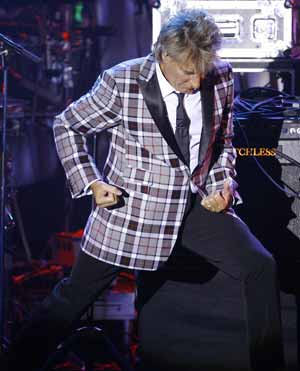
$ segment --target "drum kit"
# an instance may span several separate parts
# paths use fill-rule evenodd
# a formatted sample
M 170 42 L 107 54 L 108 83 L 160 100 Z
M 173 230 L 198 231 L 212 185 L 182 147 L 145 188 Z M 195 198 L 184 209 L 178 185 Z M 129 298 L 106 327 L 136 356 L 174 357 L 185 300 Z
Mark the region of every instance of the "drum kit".
M 27 6 L 23 0 L 20 6 L 0 6 L 0 25 L 1 31 L 6 33 L 0 35 L 0 54 L 3 62 L 5 58 L 7 77 L 10 86 L 9 93 L 18 97 L 0 95 L 0 115 L 6 113 L 6 122 L 1 129 L 1 138 L 5 137 L 5 147 L 2 142 L 2 152 L 0 156 L 3 170 L 1 183 L 6 190 L 4 212 L 5 228 L 10 229 L 17 223 L 13 223 L 13 208 L 9 203 L 17 187 L 27 185 L 39 181 L 57 170 L 58 163 L 52 140 L 52 130 L 41 130 L 41 127 L 51 129 L 52 123 L 52 118 L 74 99 L 87 89 L 82 86 L 81 75 L 84 75 L 84 84 L 90 86 L 99 72 L 99 66 L 93 71 L 82 64 L 94 59 L 95 51 L 99 37 L 113 35 L 112 27 L 98 25 L 94 18 L 93 9 L 93 1 L 86 4 L 80 1 L 72 2 L 57 2 L 53 1 L 43 4 L 31 2 Z M 47 150 L 51 154 L 42 160 L 47 162 L 47 166 L 40 166 L 42 154 L 39 147 L 35 142 L 40 143 L 41 139 L 46 142 Z M 0 82 L 4 80 L 1 76 L 4 69 L 3 64 L 0 73 Z
M 24 249 L 27 262 L 32 265 L 32 257 L 17 199 L 18 187 L 39 181 L 54 173 L 59 166 L 52 137 L 52 120 L 53 116 L 83 92 L 77 89 L 86 89 L 86 86 L 82 87 L 81 74 L 85 79 L 85 85 L 92 83 L 99 72 L 99 65 L 93 71 L 84 64 L 95 60 L 95 50 L 98 46 L 99 37 L 113 35 L 112 27 L 97 25 L 91 10 L 92 2 L 83 5 L 83 2 L 53 2 L 27 6 L 21 5 L 5 9 L 5 5 L 0 5 L 0 38 L 0 83 L 2 87 L 0 95 L 0 165 L 1 170 L 0 181 L 1 192 L 0 197 L 1 205 L 0 212 L 0 282 L 7 281 L 6 257 L 14 247 L 16 233 Z M 5 334 L 4 324 L 5 314 L 5 286 L 0 284 L 0 340 Z

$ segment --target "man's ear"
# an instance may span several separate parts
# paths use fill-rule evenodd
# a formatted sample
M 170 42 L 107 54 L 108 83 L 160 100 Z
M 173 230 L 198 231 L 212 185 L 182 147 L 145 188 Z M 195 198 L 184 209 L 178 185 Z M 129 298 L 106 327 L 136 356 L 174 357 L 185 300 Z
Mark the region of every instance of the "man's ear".
M 167 52 L 162 52 L 161 57 L 162 62 L 165 63 L 165 62 L 168 57 L 168 56 Z

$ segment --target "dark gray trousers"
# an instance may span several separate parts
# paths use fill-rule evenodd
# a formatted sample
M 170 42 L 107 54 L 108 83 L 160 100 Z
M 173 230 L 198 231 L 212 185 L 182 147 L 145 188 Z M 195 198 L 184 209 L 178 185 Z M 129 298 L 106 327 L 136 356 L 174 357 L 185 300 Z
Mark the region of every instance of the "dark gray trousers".
M 202 256 L 216 267 L 244 284 L 244 295 L 247 312 L 246 317 L 248 333 L 250 361 L 252 371 L 270 370 L 271 371 L 283 369 L 283 348 L 282 344 L 279 293 L 277 280 L 276 265 L 273 258 L 253 235 L 245 224 L 237 218 L 221 213 L 217 214 L 206 210 L 200 204 L 198 197 L 193 201 L 191 209 L 187 213 L 177 243 L 182 246 Z M 22 366 L 29 370 L 33 370 L 43 364 L 47 356 L 68 333 L 70 327 L 84 312 L 100 293 L 104 291 L 120 271 L 120 268 L 101 262 L 81 252 L 69 278 L 64 279 L 55 287 L 50 296 L 45 299 L 39 310 L 21 332 L 10 350 L 13 357 L 12 363 L 16 363 L 22 359 Z

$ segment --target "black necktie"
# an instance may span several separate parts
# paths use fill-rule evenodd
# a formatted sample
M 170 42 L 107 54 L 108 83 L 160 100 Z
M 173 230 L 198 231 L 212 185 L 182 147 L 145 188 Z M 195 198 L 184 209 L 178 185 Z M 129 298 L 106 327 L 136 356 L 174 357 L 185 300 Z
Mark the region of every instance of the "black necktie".
M 184 105 L 184 93 L 176 93 L 178 100 L 178 104 L 176 114 L 176 124 L 175 137 L 180 149 L 183 156 L 188 166 L 190 165 L 190 143 L 189 132 L 190 120 L 185 110 Z

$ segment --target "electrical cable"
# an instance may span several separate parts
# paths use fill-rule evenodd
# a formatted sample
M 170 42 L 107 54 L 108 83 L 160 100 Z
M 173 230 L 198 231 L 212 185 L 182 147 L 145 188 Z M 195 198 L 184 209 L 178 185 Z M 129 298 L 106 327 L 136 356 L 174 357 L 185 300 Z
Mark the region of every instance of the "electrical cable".
M 288 94 L 284 92 L 280 92 L 276 90 L 269 88 L 251 88 L 236 97 L 235 100 L 234 110 L 237 115 L 244 118 L 249 117 L 253 117 L 253 115 L 258 114 L 262 117 L 267 117 L 274 116 L 274 112 L 278 118 L 280 117 L 293 116 L 300 117 L 300 110 L 298 111 L 300 107 L 300 103 L 299 98 Z M 268 96 L 263 100 L 259 101 L 253 98 L 258 96 Z M 287 114 L 287 107 L 293 109 Z

